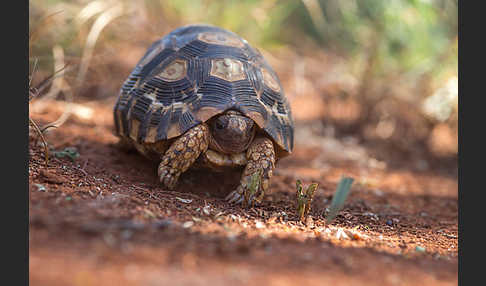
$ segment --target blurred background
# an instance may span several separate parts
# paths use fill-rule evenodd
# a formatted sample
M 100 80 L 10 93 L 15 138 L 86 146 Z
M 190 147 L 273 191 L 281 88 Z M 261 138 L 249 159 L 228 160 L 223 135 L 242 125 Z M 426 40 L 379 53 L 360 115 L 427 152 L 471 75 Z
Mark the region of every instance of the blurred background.
M 458 134 L 458 2 L 453 0 L 301 0 L 288 1 L 269 0 L 255 1 L 163 0 L 117 1 L 109 0 L 87 1 L 30 0 L 29 5 L 29 55 L 31 88 L 37 88 L 36 100 L 47 98 L 78 103 L 97 101 L 101 104 L 113 104 L 122 83 L 151 43 L 178 26 L 195 23 L 207 23 L 220 26 L 237 33 L 262 52 L 279 76 L 292 107 L 297 128 L 305 128 L 307 136 L 299 136 L 298 140 L 310 140 L 317 137 L 330 137 L 364 146 L 379 160 L 388 166 L 403 167 L 425 170 L 444 168 L 456 174 L 457 166 Z M 54 79 L 45 81 L 55 73 Z

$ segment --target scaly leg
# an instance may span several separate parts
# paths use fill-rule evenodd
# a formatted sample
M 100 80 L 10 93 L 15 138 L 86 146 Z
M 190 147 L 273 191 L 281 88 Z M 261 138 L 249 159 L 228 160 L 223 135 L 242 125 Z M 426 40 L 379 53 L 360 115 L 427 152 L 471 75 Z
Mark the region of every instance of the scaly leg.
M 275 164 L 275 153 L 273 144 L 271 140 L 265 137 L 259 137 L 254 140 L 248 149 L 246 154 L 248 162 L 244 170 L 240 181 L 240 185 L 225 198 L 229 203 L 242 203 L 247 206 L 252 206 L 255 201 L 260 203 L 263 198 L 265 192 L 268 188 L 270 179 L 272 175 Z M 257 174 L 257 190 L 251 190 L 252 177 L 253 179 L 256 172 Z
M 179 176 L 189 168 L 194 163 L 201 153 L 207 150 L 209 142 L 209 130 L 206 124 L 200 124 L 189 130 L 179 138 L 175 140 L 163 156 L 158 168 L 158 175 L 162 184 L 167 188 L 171 190 L 176 186 Z

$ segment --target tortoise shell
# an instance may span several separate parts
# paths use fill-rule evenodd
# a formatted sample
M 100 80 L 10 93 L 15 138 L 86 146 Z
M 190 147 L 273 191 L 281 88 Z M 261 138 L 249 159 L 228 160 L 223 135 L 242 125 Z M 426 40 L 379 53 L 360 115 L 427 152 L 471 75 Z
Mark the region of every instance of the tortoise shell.
M 255 121 L 257 125 L 269 135 L 280 149 L 280 156 L 288 155 L 293 150 L 293 121 L 289 104 L 277 75 L 263 57 L 260 52 L 250 46 L 248 42 L 234 33 L 214 26 L 202 25 L 191 25 L 178 28 L 151 45 L 122 86 L 114 110 L 116 133 L 120 136 L 128 137 L 139 143 L 152 143 L 177 137 L 196 125 L 230 109 L 236 110 Z

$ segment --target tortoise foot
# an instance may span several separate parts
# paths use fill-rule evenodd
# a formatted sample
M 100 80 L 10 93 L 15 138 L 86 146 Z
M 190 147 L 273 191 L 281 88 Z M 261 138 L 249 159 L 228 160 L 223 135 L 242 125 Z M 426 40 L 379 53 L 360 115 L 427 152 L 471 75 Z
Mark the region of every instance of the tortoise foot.
M 188 169 L 196 160 L 202 152 L 206 151 L 208 144 L 208 129 L 205 124 L 201 124 L 192 128 L 174 142 L 165 153 L 158 168 L 158 175 L 161 183 L 167 188 L 171 190 L 175 188 L 180 175 Z
M 261 203 L 264 195 L 269 186 L 269 182 L 275 166 L 275 154 L 273 144 L 270 139 L 261 137 L 254 140 L 247 153 L 248 162 L 244 170 L 240 181 L 240 185 L 225 198 L 230 203 L 243 204 L 244 206 L 251 207 L 256 203 Z

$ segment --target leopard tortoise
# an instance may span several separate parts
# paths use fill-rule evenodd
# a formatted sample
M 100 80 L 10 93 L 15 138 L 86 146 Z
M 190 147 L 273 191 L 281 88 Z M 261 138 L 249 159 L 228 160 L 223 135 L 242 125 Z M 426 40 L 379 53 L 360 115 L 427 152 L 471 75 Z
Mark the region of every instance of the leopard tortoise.
M 170 190 L 176 186 L 179 176 L 192 166 L 203 166 L 215 170 L 230 168 L 239 168 L 243 169 L 239 186 L 225 197 L 228 202 L 252 205 L 256 202 L 261 202 L 278 159 L 290 154 L 293 148 L 294 134 L 291 110 L 278 77 L 259 51 L 251 47 L 248 42 L 232 32 L 211 25 L 188 25 L 176 29 L 152 44 L 122 85 L 114 110 L 115 133 L 121 138 L 120 143 L 134 148 L 147 157 L 159 162 L 158 175 L 163 186 Z

